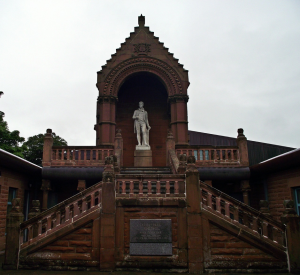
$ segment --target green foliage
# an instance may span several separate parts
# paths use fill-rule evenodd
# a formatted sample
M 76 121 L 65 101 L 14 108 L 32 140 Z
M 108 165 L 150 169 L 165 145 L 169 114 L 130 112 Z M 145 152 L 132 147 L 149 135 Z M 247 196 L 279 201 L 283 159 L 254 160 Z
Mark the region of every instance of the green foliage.
M 0 148 L 6 151 L 16 155 L 20 157 L 24 157 L 23 152 L 25 149 L 26 151 L 26 146 L 21 144 L 25 141 L 25 138 L 21 137 L 19 131 L 15 130 L 11 132 L 9 130 L 8 125 L 6 121 L 4 121 L 4 113 L 0 111 Z
M 25 149 L 23 153 L 25 159 L 40 166 L 42 166 L 43 151 L 44 135 L 45 134 L 39 134 L 28 138 L 26 142 L 24 142 L 25 147 L 26 145 L 26 151 Z M 58 136 L 54 133 L 52 133 L 53 141 L 53 146 L 65 146 L 67 145 L 67 141 L 66 141 L 62 138 Z

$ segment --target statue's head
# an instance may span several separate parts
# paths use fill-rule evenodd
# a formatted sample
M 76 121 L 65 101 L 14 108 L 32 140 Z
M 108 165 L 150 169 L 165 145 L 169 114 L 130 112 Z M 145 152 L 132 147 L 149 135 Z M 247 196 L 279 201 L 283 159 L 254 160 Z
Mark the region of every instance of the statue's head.
M 142 108 L 143 108 L 144 104 L 141 100 L 139 103 L 139 107 Z

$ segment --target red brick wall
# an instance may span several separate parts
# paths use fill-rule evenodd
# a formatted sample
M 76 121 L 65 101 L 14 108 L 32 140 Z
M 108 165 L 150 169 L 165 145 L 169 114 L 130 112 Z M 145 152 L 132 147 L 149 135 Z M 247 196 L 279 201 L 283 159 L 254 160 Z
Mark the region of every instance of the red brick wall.
M 66 236 L 48 245 L 42 249 L 40 250 L 42 251 L 62 253 L 72 253 L 72 257 L 73 255 L 76 259 L 76 255 L 73 254 L 89 254 L 89 256 L 91 256 L 92 248 L 92 223 L 90 223 L 81 228 Z
M 234 269 L 246 270 L 254 268 L 272 268 L 273 265 L 277 265 L 279 260 L 261 250 L 261 249 L 255 247 L 250 244 L 243 241 L 235 236 L 232 235 L 218 227 L 210 223 L 210 256 L 210 260 L 205 263 L 206 270 L 213 269 L 223 270 Z M 282 263 L 283 266 L 285 263 Z
M 15 171 L 13 171 L 13 172 L 6 168 L 0 167 L 1 174 L 0 181 L 1 190 L 0 197 L 0 251 L 4 250 L 5 248 L 5 241 L 6 243 L 5 237 L 6 221 L 7 209 L 8 195 L 9 191 L 9 187 L 12 187 L 17 189 L 16 197 L 21 199 L 21 211 L 23 211 L 24 197 L 24 192 L 26 188 L 27 190 L 28 179 L 27 177 Z
M 150 144 L 153 156 L 153 166 L 166 166 L 166 143 L 167 131 L 169 127 L 170 119 L 168 114 L 167 93 L 162 84 L 155 77 L 143 74 L 139 74 L 126 82 L 125 83 L 120 90 L 118 97 L 118 102 L 116 108 L 116 128 L 122 129 L 122 134 L 124 147 L 123 164 L 126 168 L 134 165 L 134 151 L 137 144 L 137 137 L 134 131 L 134 122 L 132 118 L 134 112 L 139 106 L 139 101 L 143 101 L 145 110 L 147 111 L 149 123 L 151 127 L 150 134 Z
M 267 182 L 268 190 L 269 206 L 271 215 L 279 221 L 284 210 L 283 201 L 289 199 L 293 199 L 293 190 L 292 188 L 296 187 L 300 187 L 300 168 L 294 168 L 296 169 L 291 169 L 284 171 L 279 172 L 272 175 L 268 177 Z

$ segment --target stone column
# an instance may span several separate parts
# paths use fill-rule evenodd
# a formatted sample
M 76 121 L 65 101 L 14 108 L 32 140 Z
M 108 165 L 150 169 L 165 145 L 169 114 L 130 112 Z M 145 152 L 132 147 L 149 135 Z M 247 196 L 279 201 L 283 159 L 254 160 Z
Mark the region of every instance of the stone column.
M 97 124 L 95 128 L 97 132 L 97 145 L 113 145 L 114 141 L 115 133 L 115 105 L 117 98 L 113 96 L 105 96 L 103 95 L 98 97 L 97 112 Z
M 240 162 L 242 166 L 249 166 L 248 150 L 247 143 L 247 139 L 244 134 L 244 130 L 241 128 L 238 129 L 237 145 L 239 149 Z
M 204 269 L 203 260 L 203 233 L 201 213 L 200 206 L 201 195 L 200 193 L 199 174 L 198 170 L 195 165 L 195 156 L 189 156 L 187 160 L 186 179 L 186 188 L 187 210 L 188 244 L 188 263 L 189 273 L 203 273 Z
M 300 219 L 298 215 L 296 213 L 294 207 L 294 202 L 291 200 L 285 200 L 284 203 L 284 207 L 285 209 L 281 218 L 281 220 L 286 226 L 286 241 L 288 253 L 287 254 L 288 256 L 289 272 L 299 274 L 300 272 Z
M 176 101 L 176 119 L 177 131 L 176 144 L 182 144 L 187 145 L 188 143 L 188 130 L 187 123 L 188 125 L 187 116 L 187 108 L 188 96 L 186 95 L 177 95 L 176 97 L 175 95 Z
M 52 129 L 47 129 L 46 133 L 44 137 L 43 154 L 43 158 L 42 165 L 45 166 L 51 166 L 52 152 L 53 140 L 52 133 Z
M 3 269 L 6 270 L 14 270 L 18 269 L 19 255 L 20 230 L 20 225 L 23 221 L 24 220 L 24 216 L 20 209 L 21 198 L 17 198 L 12 200 L 12 208 L 10 212 L 7 217 L 7 227 L 6 244 L 5 257 L 3 265 Z
M 113 271 L 115 268 L 115 231 L 116 233 L 115 224 L 116 207 L 115 198 L 115 177 L 113 163 L 114 163 L 113 156 L 108 156 L 110 157 L 106 157 L 105 165 L 105 169 L 103 173 L 102 196 L 102 209 L 100 227 L 100 271 Z
M 43 191 L 43 198 L 42 211 L 43 211 L 47 210 L 48 198 L 48 193 L 51 189 L 51 187 L 50 180 L 47 180 L 43 179 L 42 182 L 41 190 Z
M 117 129 L 116 132 L 114 143 L 114 147 L 116 158 L 117 156 L 117 162 L 120 169 L 123 165 L 123 140 L 121 132 L 121 129 Z
M 86 181 L 84 180 L 78 180 L 78 184 L 77 189 L 80 193 L 81 192 L 86 189 Z
M 249 202 L 249 191 L 251 191 L 249 181 L 247 180 L 243 180 L 242 182 L 241 180 L 240 186 L 241 190 L 243 193 L 243 202 L 248 205 L 250 205 Z

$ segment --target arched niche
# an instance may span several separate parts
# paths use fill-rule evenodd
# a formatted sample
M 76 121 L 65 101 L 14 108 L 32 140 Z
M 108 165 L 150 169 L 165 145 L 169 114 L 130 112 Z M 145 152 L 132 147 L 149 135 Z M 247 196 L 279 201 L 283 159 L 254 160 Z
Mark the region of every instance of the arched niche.
M 134 163 L 134 152 L 137 141 L 136 135 L 134 132 L 134 123 L 132 117 L 134 112 L 138 107 L 138 103 L 143 100 L 144 104 L 144 107 L 148 114 L 149 123 L 151 127 L 149 140 L 153 156 L 153 166 L 166 166 L 166 142 L 167 132 L 170 125 L 170 114 L 168 100 L 168 95 L 166 85 L 163 80 L 153 73 L 145 72 L 138 72 L 128 76 L 120 85 L 118 91 L 118 100 L 116 104 L 116 128 L 122 129 L 123 145 L 123 163 L 124 167 L 131 167 Z

